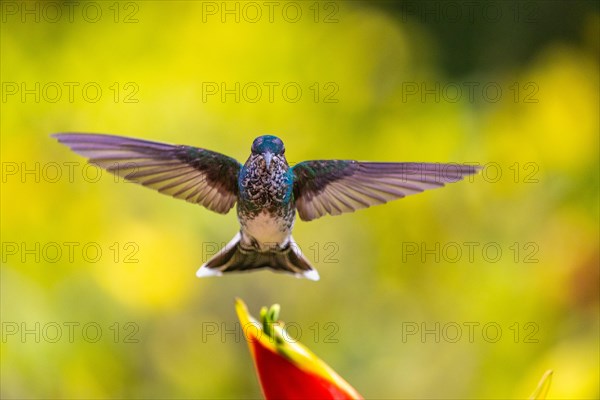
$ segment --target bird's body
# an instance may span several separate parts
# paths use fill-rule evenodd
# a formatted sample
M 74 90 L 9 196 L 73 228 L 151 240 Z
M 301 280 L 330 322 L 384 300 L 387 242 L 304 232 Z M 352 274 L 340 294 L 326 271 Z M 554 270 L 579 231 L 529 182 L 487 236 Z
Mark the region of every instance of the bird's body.
M 293 180 L 293 175 L 285 159 L 276 158 L 272 159 L 268 168 L 263 158 L 259 156 L 251 156 L 242 168 L 238 180 L 239 199 L 237 205 L 237 213 L 241 228 L 242 244 L 249 246 L 253 246 L 262 251 L 281 247 L 288 244 L 295 219 L 296 210 L 292 196 Z
M 461 180 L 465 176 L 476 172 L 478 167 L 456 164 L 359 162 L 351 160 L 319 160 L 302 162 L 290 167 L 286 159 L 283 142 L 275 136 L 265 135 L 254 139 L 250 156 L 244 165 L 225 155 L 205 149 L 182 145 L 174 145 L 110 135 L 71 133 L 55 134 L 55 137 L 74 151 L 89 158 L 91 162 L 115 174 L 177 198 L 201 205 L 218 213 L 227 213 L 236 203 L 240 230 L 228 244 L 197 271 L 199 277 L 266 268 L 314 280 L 319 280 L 318 274 L 301 252 L 291 235 L 297 211 L 301 219 L 308 221 L 328 214 L 336 215 L 375 205 Z

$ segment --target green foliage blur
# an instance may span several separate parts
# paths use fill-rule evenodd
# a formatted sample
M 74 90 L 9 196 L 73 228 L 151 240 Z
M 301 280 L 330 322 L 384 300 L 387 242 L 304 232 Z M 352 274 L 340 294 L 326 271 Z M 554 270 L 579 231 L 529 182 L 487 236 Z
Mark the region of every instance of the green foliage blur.
M 261 392 L 232 306 L 236 295 L 247 302 L 253 315 L 264 305 L 280 303 L 291 332 L 367 398 L 522 398 L 531 393 L 545 370 L 555 370 L 549 398 L 599 398 L 599 88 L 600 16 L 597 2 L 490 2 L 454 2 L 460 14 L 443 2 L 275 2 L 272 10 L 265 3 L 178 1 L 98 2 L 3 2 L 0 45 L 1 111 L 1 398 L 85 398 L 258 398 Z M 322 275 L 318 283 L 265 272 L 203 280 L 195 278 L 195 270 L 239 229 L 234 212 L 224 217 L 85 167 L 85 161 L 51 138 L 51 133 L 70 131 L 109 133 L 209 148 L 245 161 L 253 138 L 266 132 L 283 138 L 289 162 L 325 158 L 391 161 L 470 162 L 486 167 L 472 179 L 367 210 L 296 224 L 294 238 Z

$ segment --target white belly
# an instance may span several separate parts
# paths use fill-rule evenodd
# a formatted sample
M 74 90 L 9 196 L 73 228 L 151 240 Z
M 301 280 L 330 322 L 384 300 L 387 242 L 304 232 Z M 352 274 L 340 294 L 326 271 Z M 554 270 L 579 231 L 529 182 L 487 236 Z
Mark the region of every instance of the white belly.
M 248 235 L 255 239 L 263 247 L 273 247 L 276 245 L 280 247 L 285 244 L 286 244 L 289 239 L 290 232 L 284 229 L 280 223 L 267 212 L 263 212 L 251 220 L 247 220 L 243 229 L 243 233 Z

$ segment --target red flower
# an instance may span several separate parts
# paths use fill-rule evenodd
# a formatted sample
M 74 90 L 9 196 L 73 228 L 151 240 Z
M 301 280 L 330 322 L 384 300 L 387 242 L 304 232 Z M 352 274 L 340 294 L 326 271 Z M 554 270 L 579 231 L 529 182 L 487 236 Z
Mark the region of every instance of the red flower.
M 261 311 L 261 324 L 249 315 L 246 305 L 239 298 L 236 302 L 236 310 L 239 318 L 253 358 L 264 395 L 267 400 L 272 399 L 362 399 L 359 393 L 326 364 L 300 343 L 287 340 L 283 324 L 277 320 L 279 312 L 279 305 L 274 305 L 268 311 L 265 307 Z

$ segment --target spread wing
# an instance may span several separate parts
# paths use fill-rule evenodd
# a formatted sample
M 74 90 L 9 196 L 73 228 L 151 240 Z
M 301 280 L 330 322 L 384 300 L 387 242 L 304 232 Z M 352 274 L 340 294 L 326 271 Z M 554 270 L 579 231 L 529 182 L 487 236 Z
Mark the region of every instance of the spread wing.
M 210 210 L 220 213 L 227 213 L 236 202 L 238 193 L 237 180 L 241 164 L 234 159 L 213 151 L 184 145 L 173 145 L 125 137 L 100 134 L 60 133 L 53 135 L 59 142 L 68 146 L 75 152 L 89 159 L 90 163 L 97 165 L 111 173 L 177 198 L 202 205 Z
M 337 215 L 383 203 L 427 190 L 441 187 L 445 184 L 459 181 L 465 176 L 476 173 L 480 167 L 456 164 L 359 162 L 351 160 L 316 160 L 299 163 L 293 167 L 294 177 L 294 197 L 301 220 L 313 220 L 326 214 Z

